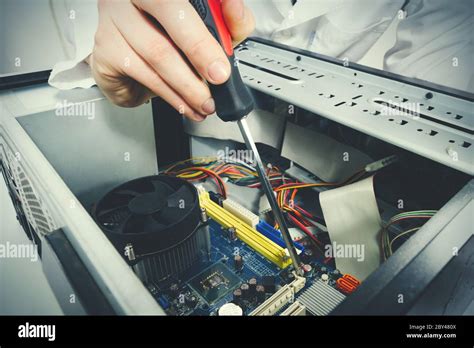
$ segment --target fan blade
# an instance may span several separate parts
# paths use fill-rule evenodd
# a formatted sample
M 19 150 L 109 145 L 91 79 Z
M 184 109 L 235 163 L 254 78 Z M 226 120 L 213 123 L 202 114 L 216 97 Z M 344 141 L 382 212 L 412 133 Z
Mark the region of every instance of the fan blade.
M 133 216 L 131 213 L 128 217 L 123 220 L 115 230 L 117 232 L 121 234 L 126 234 L 126 227 L 131 220 Z
M 136 197 L 141 195 L 143 194 L 132 190 L 127 189 L 123 189 L 123 190 L 116 191 L 114 192 L 115 194 L 124 195 L 128 195 Z
M 144 217 L 143 218 L 143 228 L 145 233 L 151 233 L 155 232 L 155 233 L 163 229 L 166 226 L 154 219 L 152 215 L 148 215 Z
M 176 207 L 166 207 L 156 214 L 159 222 L 168 225 L 175 223 L 179 220 L 180 220 L 183 215 L 185 215 L 187 210 Z
M 166 196 L 174 192 L 173 188 L 166 184 L 160 181 L 154 180 L 151 182 L 154 187 L 154 191 L 162 193 L 165 197 Z
M 97 218 L 101 219 L 100 218 L 106 215 L 114 213 L 124 209 L 128 212 L 127 205 L 121 205 L 116 207 L 105 209 L 97 213 Z
M 185 206 L 189 203 L 190 205 L 193 199 L 193 198 L 192 194 L 186 186 L 181 186 L 177 191 L 169 195 L 167 199 L 168 207 L 178 207 L 182 209 L 186 209 L 187 207 Z

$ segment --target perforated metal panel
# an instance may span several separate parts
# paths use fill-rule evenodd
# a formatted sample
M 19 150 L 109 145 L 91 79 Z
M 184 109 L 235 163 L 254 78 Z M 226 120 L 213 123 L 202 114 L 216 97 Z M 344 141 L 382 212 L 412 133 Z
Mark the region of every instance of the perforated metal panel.
M 23 209 L 28 221 L 35 230 L 36 231 L 44 235 L 56 230 L 57 226 L 47 208 L 42 202 L 31 182 L 25 174 L 25 172 L 21 164 L 21 158 L 15 156 L 11 149 L 2 145 L 0 148 L 0 159 L 4 161 L 12 176 L 13 181 L 16 187 Z
M 257 41 L 249 40 L 235 52 L 240 64 L 240 69 L 243 79 L 248 86 L 307 110 L 443 164 L 470 174 L 474 174 L 474 133 L 473 102 L 450 94 L 402 82 L 373 73 L 352 69 L 350 64 L 346 66 L 311 56 L 304 55 Z

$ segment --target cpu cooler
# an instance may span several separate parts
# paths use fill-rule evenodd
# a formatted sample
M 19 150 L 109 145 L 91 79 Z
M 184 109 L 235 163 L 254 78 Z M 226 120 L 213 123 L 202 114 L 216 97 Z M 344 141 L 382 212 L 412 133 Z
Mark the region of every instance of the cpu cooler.
M 197 191 L 193 185 L 182 179 L 160 175 L 136 179 L 125 183 L 108 192 L 96 205 L 93 211 L 93 217 L 113 244 L 126 260 L 137 272 L 144 282 L 159 282 L 172 277 L 177 277 L 183 272 L 191 267 L 202 255 L 201 251 L 206 249 L 209 239 L 207 226 L 202 220 L 202 213 L 199 203 Z

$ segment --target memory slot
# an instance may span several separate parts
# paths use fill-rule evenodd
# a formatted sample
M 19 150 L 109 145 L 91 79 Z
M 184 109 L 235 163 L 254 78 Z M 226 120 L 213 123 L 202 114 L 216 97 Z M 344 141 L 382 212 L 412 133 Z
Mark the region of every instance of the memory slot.
M 226 228 L 235 228 L 236 232 L 236 236 L 250 247 L 280 268 L 284 269 L 291 264 L 291 260 L 288 255 L 287 250 L 278 245 L 266 237 L 236 216 L 218 205 L 209 198 L 209 194 L 206 192 L 201 192 L 199 196 L 201 205 L 206 211 L 209 216 L 223 227 Z
M 260 221 L 257 225 L 256 227 L 257 231 L 258 231 L 271 240 L 277 244 L 282 247 L 286 246 L 281 234 L 281 232 L 277 230 L 270 225 L 266 222 L 264 221 Z M 299 253 L 304 251 L 304 246 L 297 242 L 293 241 L 294 246 L 295 246 Z

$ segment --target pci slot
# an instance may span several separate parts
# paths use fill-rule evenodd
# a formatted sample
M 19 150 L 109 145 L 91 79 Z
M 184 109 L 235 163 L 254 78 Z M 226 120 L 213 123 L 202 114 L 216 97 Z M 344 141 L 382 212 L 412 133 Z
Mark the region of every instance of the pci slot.
M 208 193 L 202 190 L 199 196 L 201 205 L 206 210 L 208 215 L 222 226 L 225 228 L 235 227 L 237 237 L 267 259 L 283 269 L 291 264 L 291 259 L 289 258 L 287 250 L 281 247 L 264 236 L 256 230 L 236 216 L 230 212 L 224 209 L 211 200 Z
M 298 301 L 296 301 L 292 304 L 279 315 L 281 316 L 305 316 L 306 314 L 306 307 Z
M 270 316 L 276 313 L 286 305 L 293 302 L 295 297 L 295 294 L 301 290 L 304 286 L 306 282 L 306 278 L 299 276 L 295 274 L 295 279 L 292 283 L 285 285 L 253 311 L 249 314 L 252 316 Z

